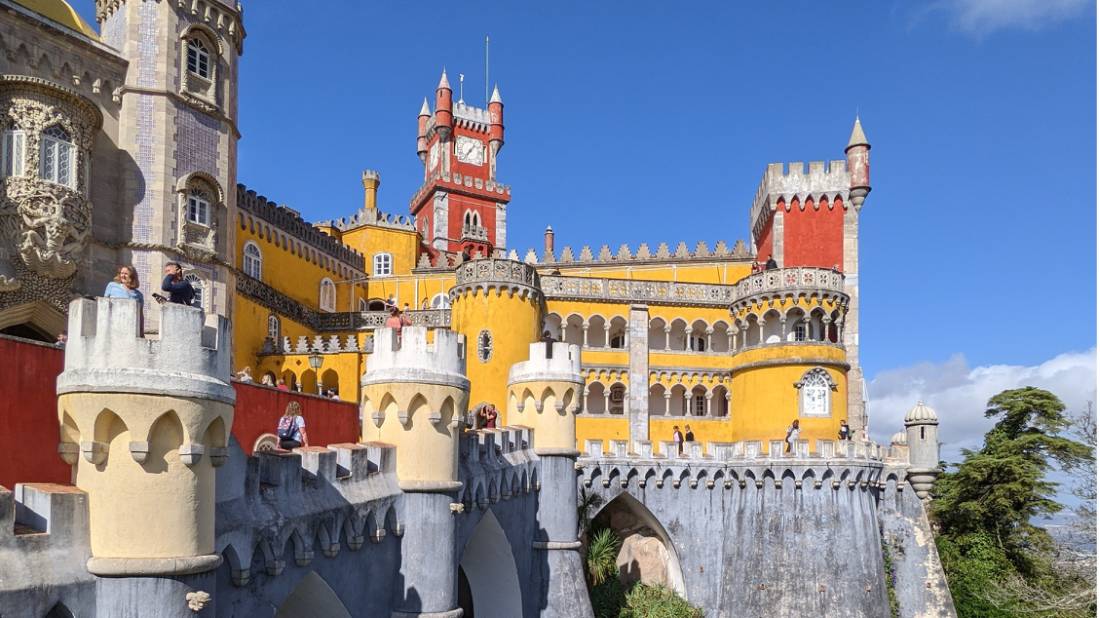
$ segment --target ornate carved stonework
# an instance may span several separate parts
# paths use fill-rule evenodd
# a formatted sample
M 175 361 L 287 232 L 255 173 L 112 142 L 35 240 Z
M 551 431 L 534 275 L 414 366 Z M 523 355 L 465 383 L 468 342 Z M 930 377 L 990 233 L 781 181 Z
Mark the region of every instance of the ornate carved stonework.
M 0 293 L 0 308 L 35 301 L 43 301 L 63 311 L 71 294 L 71 283 L 91 235 L 92 205 L 87 196 L 87 167 L 95 134 L 101 122 L 100 113 L 93 105 L 72 91 L 38 78 L 2 74 L 0 81 L 0 131 L 21 131 L 24 137 L 22 152 L 11 153 L 21 157 L 23 175 L 0 179 Z M 39 176 L 43 131 L 58 126 L 72 141 L 71 176 L 74 182 L 72 187 L 48 181 Z

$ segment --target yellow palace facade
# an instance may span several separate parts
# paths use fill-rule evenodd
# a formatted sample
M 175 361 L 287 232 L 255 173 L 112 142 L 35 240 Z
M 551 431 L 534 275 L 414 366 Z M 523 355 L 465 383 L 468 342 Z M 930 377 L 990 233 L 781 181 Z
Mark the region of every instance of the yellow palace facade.
M 363 172 L 364 204 L 353 216 L 311 225 L 294 212 L 238 185 L 235 239 L 236 290 L 232 305 L 235 365 L 308 392 L 334 390 L 342 400 L 361 401 L 360 380 L 373 348 L 373 331 L 383 325 L 390 305 L 401 307 L 414 324 L 460 332 L 466 337 L 471 410 L 490 402 L 499 409 L 505 425 L 523 402 L 508 399 L 508 372 L 513 364 L 527 359 L 529 344 L 548 335 L 580 347 L 584 388 L 573 401 L 557 402 L 562 409 L 577 409 L 577 450 L 629 450 L 640 440 L 652 442 L 656 451 L 668 450 L 674 426 L 690 425 L 700 450 L 707 453 L 709 443 L 742 443 L 763 453 L 781 447 L 788 427 L 797 418 L 801 429 L 799 449 L 812 453 L 831 445 L 845 419 L 858 437 L 867 429 L 858 356 L 858 215 L 869 189 L 869 145 L 857 120 L 842 161 L 768 165 L 749 211 L 749 241 L 609 248 L 555 248 L 553 231 L 547 227 L 543 250 L 520 253 L 506 247 L 509 188 L 496 180 L 496 159 L 503 145 L 503 101 L 495 90 L 487 110 L 452 101 L 445 73 L 436 92 L 434 112 L 425 100 L 419 119 L 418 153 L 425 166 L 424 184 L 410 202 L 410 215 L 384 214 L 377 205 L 379 173 Z

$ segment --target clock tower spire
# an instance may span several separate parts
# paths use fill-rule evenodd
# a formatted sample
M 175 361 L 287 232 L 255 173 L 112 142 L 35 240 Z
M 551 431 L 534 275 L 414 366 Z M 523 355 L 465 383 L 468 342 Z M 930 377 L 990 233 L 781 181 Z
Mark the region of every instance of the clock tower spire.
M 425 243 L 433 254 L 463 254 L 467 259 L 499 253 L 506 247 L 506 211 L 511 189 L 497 181 L 497 157 L 504 143 L 504 105 L 499 89 L 495 87 L 485 109 L 454 100 L 445 69 L 436 90 L 434 114 L 424 103 L 418 117 L 417 151 L 424 165 L 424 182 L 410 201 L 410 209 Z

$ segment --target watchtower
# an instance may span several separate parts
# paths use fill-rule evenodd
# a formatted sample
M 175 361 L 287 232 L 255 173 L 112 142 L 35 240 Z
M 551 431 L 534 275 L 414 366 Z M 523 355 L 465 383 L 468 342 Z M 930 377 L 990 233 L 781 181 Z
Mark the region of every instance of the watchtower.
M 906 415 L 904 419 L 907 437 L 909 464 L 908 479 L 920 499 L 926 499 L 936 478 L 940 473 L 939 462 L 938 417 L 935 411 L 919 401 Z
M 229 383 L 230 328 L 226 318 L 212 315 L 208 321 L 200 309 L 172 304 L 162 306 L 160 339 L 143 338 L 139 332 L 141 309 L 132 299 L 77 299 L 70 304 L 65 369 L 57 381 L 61 458 L 75 466 L 75 486 L 88 493 L 91 558 L 86 566 L 92 574 L 111 577 L 101 580 L 100 589 L 118 589 L 99 598 L 108 608 L 104 615 L 128 615 L 133 598 L 164 601 L 161 607 L 176 605 L 162 596 L 171 593 L 181 576 L 210 573 L 222 560 L 215 550 L 215 468 L 225 462 L 227 441 L 233 420 L 235 393 Z M 158 588 L 156 577 L 178 581 Z
M 377 440 L 397 446 L 397 473 L 399 485 L 405 492 L 404 500 L 406 527 L 405 538 L 414 540 L 402 543 L 400 577 L 403 583 L 394 600 L 395 615 L 427 615 L 456 618 L 462 614 L 458 607 L 455 531 L 451 508 L 461 484 L 458 479 L 458 431 L 467 410 L 470 384 L 465 374 L 465 336 L 442 329 L 433 332 L 434 341 L 428 342 L 428 330 L 423 327 L 406 327 L 400 330 L 384 328 L 376 331 L 374 349 L 361 382 L 363 389 L 363 442 Z

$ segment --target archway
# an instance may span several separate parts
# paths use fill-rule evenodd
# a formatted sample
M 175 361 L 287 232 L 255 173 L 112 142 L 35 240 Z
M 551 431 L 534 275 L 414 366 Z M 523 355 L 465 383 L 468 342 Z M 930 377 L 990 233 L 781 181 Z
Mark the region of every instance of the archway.
M 276 618 L 295 618 L 303 616 L 309 616 L 319 618 L 351 618 L 351 615 L 330 586 L 318 575 L 314 571 L 310 571 L 301 580 L 280 606 L 275 615 Z
M 486 511 L 470 537 L 463 551 L 459 566 L 469 588 L 469 597 L 460 594 L 460 601 L 469 601 L 470 607 L 463 607 L 465 616 L 475 616 L 479 618 L 511 618 L 524 615 L 518 575 L 510 544 L 499 522 L 491 511 Z
M 610 528 L 618 537 L 621 543 L 620 550 L 616 562 L 619 567 L 619 579 L 625 586 L 638 582 L 649 585 L 658 584 L 664 585 L 686 598 L 683 574 L 675 548 L 665 529 L 647 507 L 628 493 L 622 493 L 605 504 L 593 519 L 593 529 Z

